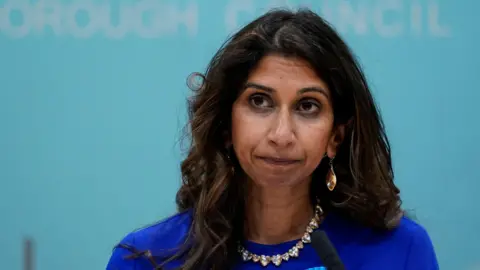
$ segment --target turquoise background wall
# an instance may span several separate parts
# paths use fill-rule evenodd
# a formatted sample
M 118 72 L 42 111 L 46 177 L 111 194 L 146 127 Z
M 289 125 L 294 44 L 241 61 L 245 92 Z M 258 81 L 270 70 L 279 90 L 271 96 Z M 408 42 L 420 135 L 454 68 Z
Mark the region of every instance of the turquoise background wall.
M 22 269 L 22 240 L 27 236 L 35 238 L 37 270 L 65 270 L 104 269 L 113 245 L 126 233 L 173 213 L 175 192 L 179 184 L 179 172 L 181 128 L 185 122 L 185 98 L 189 93 L 184 80 L 191 72 L 202 71 L 215 51 L 231 32 L 272 6 L 310 6 L 331 21 L 347 40 L 361 60 L 379 103 L 392 142 L 396 179 L 401 188 L 405 205 L 429 231 L 434 242 L 442 269 L 480 269 L 480 212 L 477 194 L 480 188 L 479 106 L 480 94 L 478 85 L 480 33 L 478 19 L 473 19 L 480 8 L 480 2 L 471 0 L 448 1 L 432 0 L 364 0 L 350 1 L 332 0 L 290 1 L 216 0 L 160 1 L 154 0 L 132 1 L 55 0 L 47 1 L 0 0 L 0 270 Z

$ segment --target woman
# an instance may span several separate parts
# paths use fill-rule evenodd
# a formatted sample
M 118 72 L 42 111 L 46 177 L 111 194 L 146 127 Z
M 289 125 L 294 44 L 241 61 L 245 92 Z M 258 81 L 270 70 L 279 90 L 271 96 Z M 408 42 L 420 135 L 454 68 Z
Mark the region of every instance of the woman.
M 403 215 L 398 189 L 394 184 L 389 144 L 381 120 L 365 78 L 348 47 L 331 27 L 317 15 L 309 10 L 292 11 L 276 10 L 263 15 L 240 30 L 214 56 L 190 105 L 191 144 L 188 155 L 182 163 L 183 184 L 176 197 L 179 213 L 157 224 L 129 234 L 115 249 L 106 269 L 218 269 L 252 270 L 257 269 L 324 269 L 321 260 L 310 243 L 311 233 L 317 230 L 325 231 L 347 269 L 385 270 L 438 269 L 435 253 L 428 235 L 423 228 Z

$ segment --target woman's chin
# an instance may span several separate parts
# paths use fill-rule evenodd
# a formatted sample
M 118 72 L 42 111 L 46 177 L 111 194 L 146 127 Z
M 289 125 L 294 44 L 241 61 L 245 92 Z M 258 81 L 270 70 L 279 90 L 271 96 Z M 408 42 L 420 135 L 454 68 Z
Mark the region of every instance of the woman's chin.
M 251 180 L 258 186 L 273 188 L 278 187 L 278 188 L 291 186 L 291 187 L 300 185 L 308 182 L 308 178 L 303 177 L 299 177 L 298 174 L 281 172 L 270 172 L 264 173 L 258 175 Z

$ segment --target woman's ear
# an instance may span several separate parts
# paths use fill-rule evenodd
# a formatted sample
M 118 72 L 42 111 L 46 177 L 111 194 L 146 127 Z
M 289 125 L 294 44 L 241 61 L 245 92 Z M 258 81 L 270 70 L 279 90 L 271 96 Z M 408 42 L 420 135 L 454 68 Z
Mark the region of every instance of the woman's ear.
M 335 127 L 330 138 L 327 148 L 327 155 L 331 158 L 335 157 L 337 153 L 337 150 L 344 140 L 346 131 L 350 126 L 352 124 L 352 120 L 349 120 L 347 123 L 338 125 Z

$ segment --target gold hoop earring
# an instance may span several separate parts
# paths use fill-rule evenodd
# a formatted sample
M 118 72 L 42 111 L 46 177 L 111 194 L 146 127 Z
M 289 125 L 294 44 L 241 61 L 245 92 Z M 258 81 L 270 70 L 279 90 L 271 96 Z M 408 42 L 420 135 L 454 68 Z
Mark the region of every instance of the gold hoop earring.
M 329 171 L 327 175 L 326 184 L 329 191 L 333 191 L 335 188 L 337 183 L 337 179 L 335 174 L 333 165 L 333 161 L 335 157 L 331 158 L 329 164 L 330 166 Z

